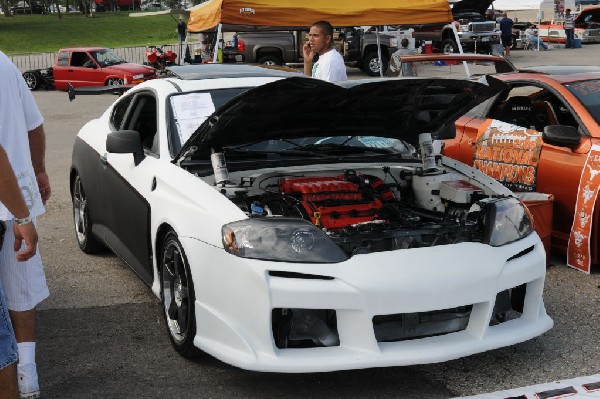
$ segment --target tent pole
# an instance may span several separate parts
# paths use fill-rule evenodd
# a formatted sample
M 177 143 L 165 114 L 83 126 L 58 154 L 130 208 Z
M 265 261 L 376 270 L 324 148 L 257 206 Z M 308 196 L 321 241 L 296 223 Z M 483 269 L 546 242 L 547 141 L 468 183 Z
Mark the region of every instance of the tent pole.
M 383 66 L 381 50 L 380 41 L 379 27 L 377 25 L 376 27 L 377 44 L 378 54 L 378 58 L 380 69 L 380 77 L 382 77 L 384 76 L 383 71 Z
M 452 28 L 454 35 L 459 51 L 460 54 L 464 54 L 461 42 L 460 43 L 460 38 L 454 22 L 453 20 L 452 24 Z M 468 65 L 466 61 L 463 61 L 463 65 L 464 65 L 467 78 L 471 77 L 470 71 Z
M 220 22 L 218 25 L 216 36 L 216 43 L 214 49 L 214 51 L 213 62 L 216 63 L 218 62 L 218 52 L 220 45 L 220 40 L 222 25 Z

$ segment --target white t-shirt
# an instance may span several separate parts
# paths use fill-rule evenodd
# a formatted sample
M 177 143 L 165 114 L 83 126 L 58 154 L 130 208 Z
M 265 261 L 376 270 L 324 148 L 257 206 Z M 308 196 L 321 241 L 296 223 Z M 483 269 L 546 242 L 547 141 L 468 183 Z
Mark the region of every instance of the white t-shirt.
M 28 132 L 39 126 L 43 123 L 43 118 L 32 95 L 19 71 L 4 53 L 0 51 L 0 143 L 8 155 L 9 160 L 17 178 L 19 186 L 31 215 L 38 216 L 44 213 L 44 209 L 38 187 L 31 160 L 29 145 Z M 13 218 L 12 214 L 0 202 L 0 220 L 9 220 Z
M 347 80 L 346 67 L 343 58 L 335 49 L 332 49 L 319 56 L 318 61 L 313 65 L 312 72 L 312 77 L 331 82 Z

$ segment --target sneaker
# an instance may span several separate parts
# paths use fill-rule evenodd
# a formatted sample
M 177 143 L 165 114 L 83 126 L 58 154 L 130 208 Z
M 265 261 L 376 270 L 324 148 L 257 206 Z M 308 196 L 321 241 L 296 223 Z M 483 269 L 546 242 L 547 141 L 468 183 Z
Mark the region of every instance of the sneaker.
M 36 368 L 36 364 L 29 364 L 21 365 L 17 365 L 18 377 L 19 399 L 32 399 L 41 397 L 39 388 L 38 377 Z

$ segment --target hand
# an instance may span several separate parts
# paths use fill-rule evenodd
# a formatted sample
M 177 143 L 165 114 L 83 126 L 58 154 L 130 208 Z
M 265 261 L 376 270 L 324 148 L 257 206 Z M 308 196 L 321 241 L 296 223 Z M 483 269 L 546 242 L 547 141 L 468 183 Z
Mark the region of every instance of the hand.
M 312 49 L 310 45 L 311 44 L 306 43 L 303 47 L 303 55 L 304 63 L 312 63 L 312 61 L 315 55 L 315 53 Z
M 51 190 L 48 176 L 46 172 L 41 172 L 36 174 L 36 178 L 43 204 L 45 205 L 48 199 L 50 198 L 51 194 Z
M 38 237 L 34 223 L 32 222 L 26 224 L 20 225 L 13 223 L 13 230 L 15 235 L 14 250 L 16 252 L 20 250 L 16 255 L 16 259 L 21 262 L 29 259 L 35 255 L 37 249 Z M 23 247 L 23 242 L 24 240 L 25 247 Z

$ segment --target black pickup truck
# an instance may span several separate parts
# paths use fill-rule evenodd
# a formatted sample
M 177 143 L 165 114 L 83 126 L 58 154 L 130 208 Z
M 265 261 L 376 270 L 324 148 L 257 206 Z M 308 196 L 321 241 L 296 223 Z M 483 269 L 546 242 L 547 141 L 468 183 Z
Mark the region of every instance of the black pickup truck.
M 303 63 L 303 54 L 302 47 L 306 41 L 307 31 L 264 31 L 262 32 L 237 32 L 237 45 L 223 48 L 224 61 L 241 60 L 242 62 L 272 65 L 290 65 Z M 358 67 L 371 76 L 379 76 L 380 68 L 377 47 L 377 37 L 375 32 L 366 32 L 358 28 L 334 29 L 335 47 L 342 55 L 348 66 Z M 397 37 L 385 34 L 380 34 L 380 43 L 383 66 L 385 71 L 392 53 L 397 50 Z M 230 44 L 235 44 L 235 40 Z

